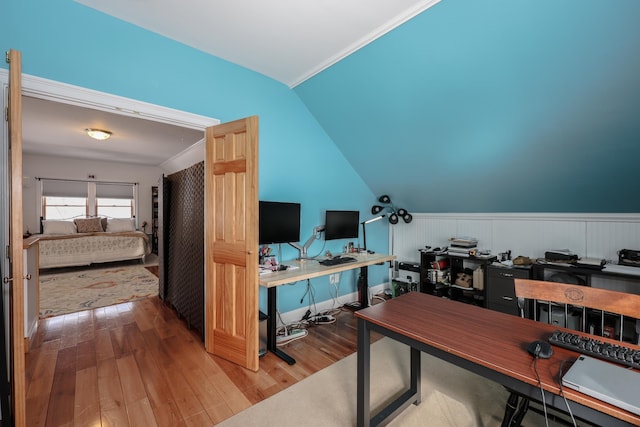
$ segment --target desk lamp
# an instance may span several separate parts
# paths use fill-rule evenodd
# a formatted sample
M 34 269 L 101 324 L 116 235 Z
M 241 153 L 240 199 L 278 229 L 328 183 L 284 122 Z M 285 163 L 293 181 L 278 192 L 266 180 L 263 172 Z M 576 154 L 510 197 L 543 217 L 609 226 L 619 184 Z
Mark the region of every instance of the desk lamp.
M 365 221 L 361 222 L 363 230 L 363 248 L 366 252 L 367 249 L 366 238 L 366 224 L 368 224 L 379 220 L 385 217 L 387 215 L 383 214 Z

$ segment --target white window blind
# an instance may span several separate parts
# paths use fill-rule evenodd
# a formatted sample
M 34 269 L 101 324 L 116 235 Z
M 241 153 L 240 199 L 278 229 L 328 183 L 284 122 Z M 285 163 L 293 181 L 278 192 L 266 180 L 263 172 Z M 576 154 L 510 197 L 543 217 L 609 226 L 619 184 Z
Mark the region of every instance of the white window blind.
M 124 183 L 96 183 L 96 198 L 126 199 L 134 199 L 134 184 Z
M 88 191 L 87 182 L 79 181 L 51 180 L 42 180 L 42 196 L 59 197 L 79 197 L 86 198 Z

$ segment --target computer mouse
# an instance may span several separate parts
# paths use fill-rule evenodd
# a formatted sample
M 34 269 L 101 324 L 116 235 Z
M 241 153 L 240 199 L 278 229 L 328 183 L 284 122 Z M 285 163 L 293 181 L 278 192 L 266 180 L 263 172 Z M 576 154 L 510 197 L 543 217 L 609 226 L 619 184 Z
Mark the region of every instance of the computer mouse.
M 553 350 L 550 344 L 545 341 L 539 340 L 530 343 L 527 348 L 527 351 L 532 355 L 537 358 L 548 359 L 553 355 Z

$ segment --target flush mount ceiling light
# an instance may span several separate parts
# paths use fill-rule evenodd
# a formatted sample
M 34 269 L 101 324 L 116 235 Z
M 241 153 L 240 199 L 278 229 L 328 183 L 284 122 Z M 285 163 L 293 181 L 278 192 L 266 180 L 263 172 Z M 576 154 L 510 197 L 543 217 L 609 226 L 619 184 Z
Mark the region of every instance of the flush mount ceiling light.
M 85 131 L 87 132 L 88 136 L 94 139 L 102 141 L 107 139 L 111 137 L 112 133 L 112 132 L 105 130 L 90 128 L 86 128 Z

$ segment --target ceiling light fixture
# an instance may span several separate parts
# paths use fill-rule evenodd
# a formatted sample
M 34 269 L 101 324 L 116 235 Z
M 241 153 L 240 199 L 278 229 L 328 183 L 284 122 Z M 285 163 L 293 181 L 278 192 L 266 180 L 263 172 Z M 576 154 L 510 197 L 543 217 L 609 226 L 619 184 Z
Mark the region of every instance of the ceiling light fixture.
M 111 137 L 112 133 L 112 132 L 104 130 L 91 128 L 86 128 L 85 131 L 87 132 L 88 136 L 94 139 L 102 141 L 107 139 Z

